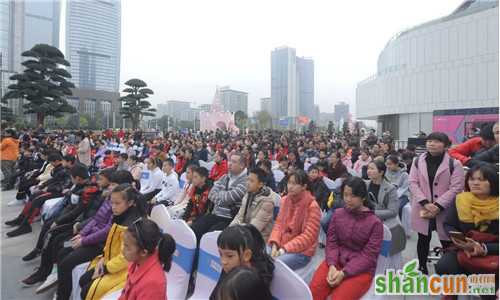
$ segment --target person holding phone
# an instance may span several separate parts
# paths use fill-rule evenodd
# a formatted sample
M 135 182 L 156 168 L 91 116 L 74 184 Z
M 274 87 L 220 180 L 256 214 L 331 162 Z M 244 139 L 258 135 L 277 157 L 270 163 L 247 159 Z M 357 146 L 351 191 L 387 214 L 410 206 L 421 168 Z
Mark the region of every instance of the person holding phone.
M 471 168 L 467 175 L 465 183 L 465 192 L 458 194 L 455 200 L 450 208 L 446 219 L 444 225 L 455 247 L 454 251 L 446 251 L 436 265 L 436 272 L 439 274 L 467 274 L 472 272 L 460 261 L 458 252 L 462 250 L 468 258 L 475 257 L 496 256 L 496 268 L 498 271 L 498 260 L 499 200 L 499 177 L 497 172 L 493 166 L 489 165 L 478 165 Z M 498 283 L 498 272 L 496 271 L 497 278 L 496 282 Z

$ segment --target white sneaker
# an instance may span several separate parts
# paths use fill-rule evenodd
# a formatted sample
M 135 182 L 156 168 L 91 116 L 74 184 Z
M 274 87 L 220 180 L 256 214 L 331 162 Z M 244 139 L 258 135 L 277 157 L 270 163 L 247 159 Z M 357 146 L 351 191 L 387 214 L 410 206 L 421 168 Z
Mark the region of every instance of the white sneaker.
M 58 281 L 58 277 L 57 272 L 52 272 L 47 278 L 45 282 L 37 288 L 36 293 L 36 294 L 40 294 L 48 290 L 56 285 Z
M 11 201 L 7 204 L 9 207 L 16 206 L 21 206 L 25 204 L 24 200 L 20 200 L 14 199 L 16 200 Z

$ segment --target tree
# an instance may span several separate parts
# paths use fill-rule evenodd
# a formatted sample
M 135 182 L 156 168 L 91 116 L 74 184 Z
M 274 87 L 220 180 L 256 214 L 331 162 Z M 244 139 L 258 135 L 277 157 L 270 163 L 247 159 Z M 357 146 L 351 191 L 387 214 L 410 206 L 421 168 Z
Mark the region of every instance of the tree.
M 27 103 L 23 105 L 25 114 L 36 114 L 38 126 L 43 125 L 46 116 L 53 116 L 57 118 L 62 116 L 66 113 L 75 113 L 76 111 L 72 106 L 67 103 L 66 96 L 72 95 L 71 89 L 76 86 L 67 80 L 72 77 L 68 71 L 60 66 L 70 66 L 70 64 L 64 57 L 61 51 L 55 47 L 45 44 L 38 44 L 29 50 L 22 53 L 22 57 L 29 58 L 21 63 L 25 68 L 23 72 L 11 76 L 10 79 L 18 82 L 8 86 L 9 91 L 4 95 L 3 100 L 12 99 L 16 99 L 20 101 L 27 100 Z
M 118 99 L 122 102 L 122 107 L 120 113 L 124 119 L 130 119 L 134 130 L 138 128 L 140 122 L 144 116 L 149 116 L 154 117 L 157 109 L 151 108 L 151 103 L 145 99 L 149 97 L 149 95 L 154 94 L 152 90 L 148 88 L 146 83 L 140 79 L 131 79 L 124 83 L 129 86 L 122 91 L 129 94 Z
M 243 111 L 238 111 L 234 114 L 235 124 L 240 130 L 244 129 L 244 128 L 246 125 L 248 117 L 247 116 Z
M 161 118 L 157 119 L 155 119 L 156 121 L 156 123 L 162 131 L 168 130 L 168 127 L 172 127 L 174 124 L 173 119 L 167 115 L 163 115 Z
M 257 119 L 259 126 L 259 130 L 260 128 L 264 129 L 268 129 L 272 127 L 272 118 L 270 114 L 266 111 L 259 111 L 257 114 Z
M 73 114 L 69 116 L 67 120 L 66 127 L 68 129 L 78 129 L 80 126 L 80 118 L 78 114 Z

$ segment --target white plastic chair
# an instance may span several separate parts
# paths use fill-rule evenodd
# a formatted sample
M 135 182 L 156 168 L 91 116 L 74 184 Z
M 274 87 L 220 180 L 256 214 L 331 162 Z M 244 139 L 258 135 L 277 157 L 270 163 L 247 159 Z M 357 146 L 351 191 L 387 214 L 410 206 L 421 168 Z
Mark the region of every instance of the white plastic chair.
M 163 204 L 159 204 L 154 206 L 151 212 L 150 218 L 153 221 L 158 225 L 163 232 L 168 232 L 168 227 L 169 227 L 172 220 L 169 213 L 167 209 Z
M 81 288 L 79 284 L 80 277 L 86 272 L 90 262 L 86 262 L 79 265 L 73 268 L 72 273 L 72 299 L 75 300 L 80 300 L 81 298 L 80 293 L 81 295 Z
M 270 289 L 274 299 L 279 300 L 297 299 L 306 300 L 311 300 L 312 296 L 311 292 L 307 284 L 292 270 L 282 262 L 278 260 L 275 260 L 275 267 L 274 274 Z
M 171 220 L 169 226 L 164 231 L 172 236 L 176 243 L 176 250 L 173 255 L 171 270 L 167 273 L 167 293 L 168 299 L 186 299 L 189 281 L 192 270 L 194 257 L 197 245 L 196 236 L 190 227 L 182 220 Z
M 377 264 L 375 274 L 384 274 L 387 268 L 388 260 L 389 255 L 391 246 L 392 236 L 390 229 L 385 225 L 383 225 L 383 238 L 381 250 L 380 254 L 377 260 Z M 387 299 L 387 296 L 374 295 L 374 282 L 373 280 L 370 288 L 361 299 L 366 300 Z
M 280 171 L 282 170 L 275 169 L 273 170 L 272 170 L 275 181 L 277 183 L 281 182 L 281 181 L 285 176 L 284 172 Z
M 405 233 L 408 239 L 410 237 L 412 232 L 411 225 L 411 207 L 410 203 L 408 203 L 403 207 L 402 214 L 402 218 L 401 222 L 404 229 Z
M 192 297 L 189 299 L 196 300 L 204 300 L 208 299 L 216 285 L 222 271 L 222 267 L 220 261 L 217 244 L 217 239 L 221 231 L 215 231 L 204 234 L 201 239 L 198 262 L 198 268 L 195 285 L 195 290 Z

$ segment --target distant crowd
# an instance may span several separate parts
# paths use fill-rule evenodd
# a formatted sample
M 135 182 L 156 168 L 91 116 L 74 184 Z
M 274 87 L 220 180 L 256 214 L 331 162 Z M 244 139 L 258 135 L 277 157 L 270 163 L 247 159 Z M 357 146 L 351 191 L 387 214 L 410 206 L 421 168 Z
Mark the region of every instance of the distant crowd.
M 15 228 L 6 234 L 10 238 L 32 233 L 33 223 L 41 220 L 42 226 L 31 251 L 23 257 L 23 261 L 40 260 L 38 269 L 21 281 L 28 286 L 38 285 L 36 294 L 56 288 L 54 299 L 99 299 L 121 289 L 119 299 L 166 299 L 169 286 L 165 272 L 169 272 L 179 243 L 150 218 L 153 207 L 163 205 L 172 219 L 185 221 L 196 237 L 198 248 L 204 234 L 221 230 L 217 240 L 221 271 L 214 288 L 205 298 L 222 300 L 273 299 L 272 288 L 276 259 L 298 274 L 308 286 L 313 299 L 360 299 L 370 290 L 383 244 L 385 230 L 390 232 L 389 267 L 397 269 L 403 265 L 402 255 L 411 230 L 418 234 L 417 249 L 419 271 L 425 274 L 452 274 L 493 273 L 498 277 L 498 160 L 499 124 L 485 124 L 477 135 L 458 145 L 452 145 L 446 133 L 434 132 L 424 136 L 426 146 L 397 149 L 389 132 L 377 137 L 374 131 L 358 134 L 315 131 L 303 133 L 292 131 L 249 131 L 237 134 L 224 131 L 190 133 L 170 132 L 166 133 L 108 129 L 102 132 L 79 131 L 75 132 L 7 129 L 2 132 L 0 151 L 3 190 L 16 190 L 15 199 L 8 199 L 11 206 L 20 205 L 19 216 L 4 223 Z M 435 230 L 442 246 L 437 264 L 428 264 L 431 239 Z M 192 295 L 195 288 L 199 252 L 197 248 L 186 298 Z M 77 278 L 74 269 L 85 262 L 91 262 Z M 314 256 L 324 251 L 324 262 L 314 265 Z M 304 275 L 310 269 L 310 276 Z

